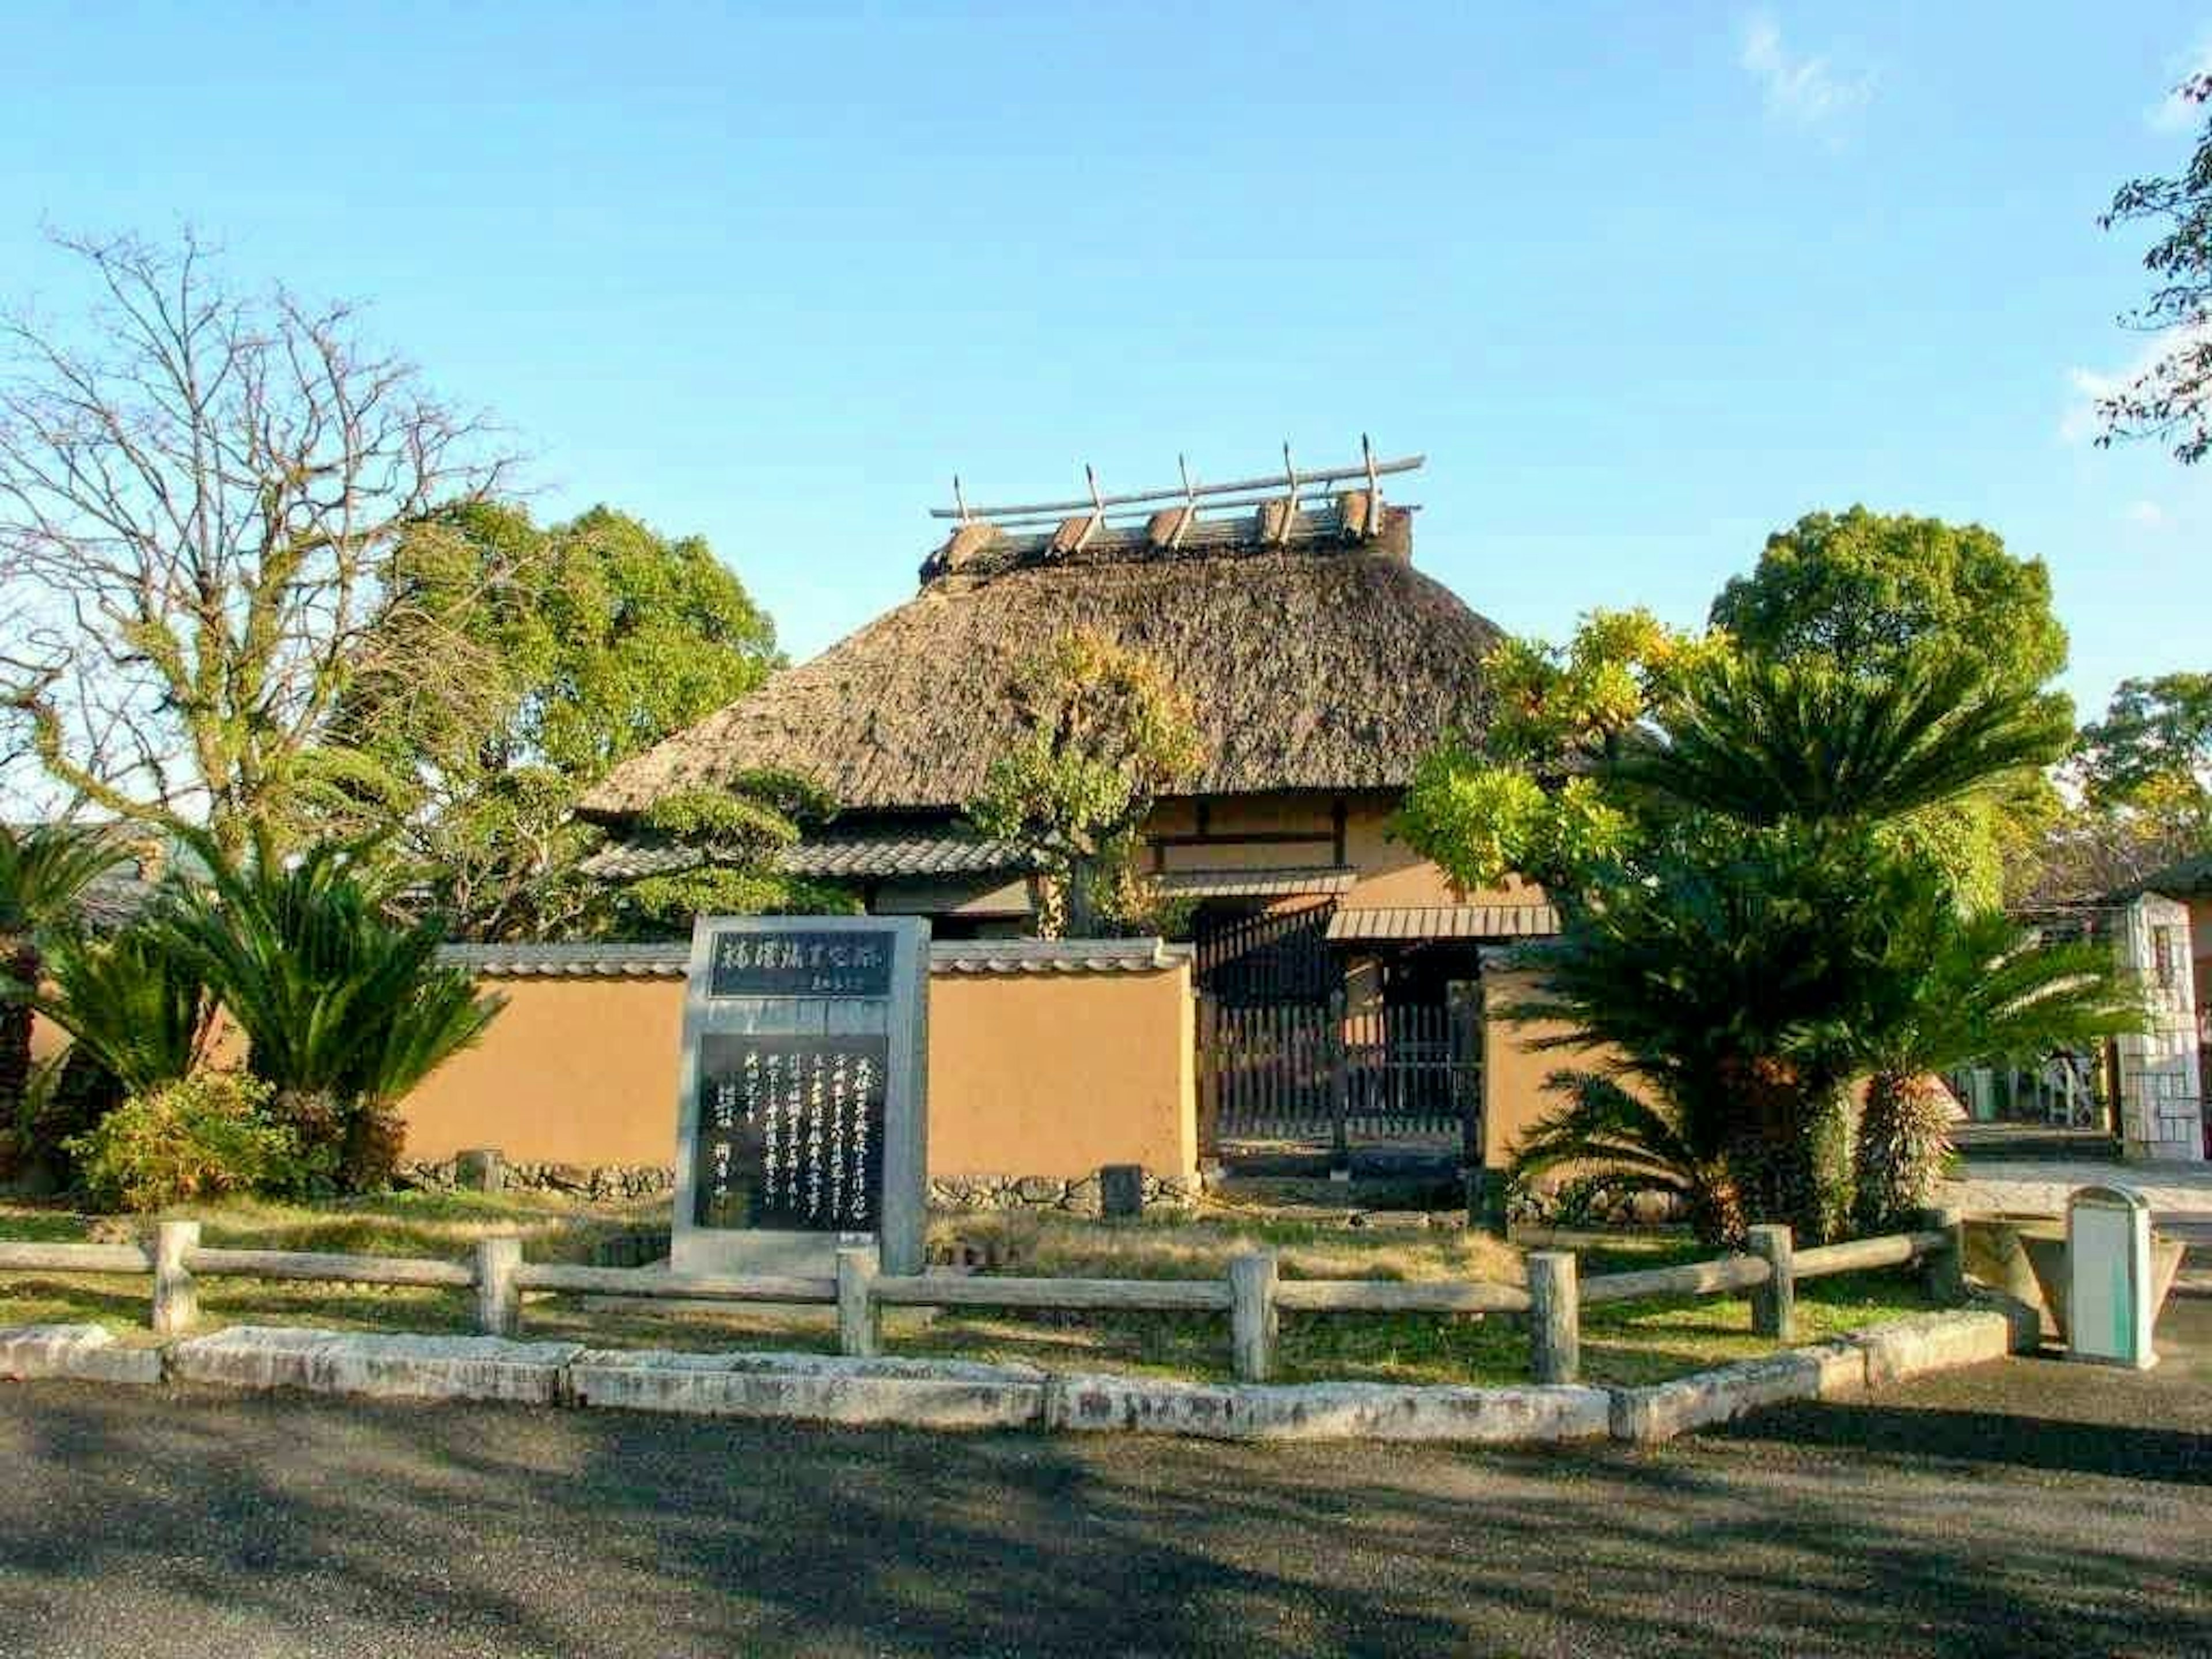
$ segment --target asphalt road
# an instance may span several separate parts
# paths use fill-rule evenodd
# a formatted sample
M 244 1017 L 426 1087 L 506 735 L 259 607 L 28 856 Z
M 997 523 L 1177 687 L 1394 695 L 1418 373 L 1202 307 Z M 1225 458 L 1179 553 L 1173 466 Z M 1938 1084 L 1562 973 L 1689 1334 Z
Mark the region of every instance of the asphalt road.
M 2212 1645 L 2212 1303 L 2195 1298 L 2169 1310 L 2166 1364 L 2144 1378 L 2050 1361 L 2011 1361 L 1931 1380 L 1863 1402 L 1791 1408 L 1657 1450 L 1480 1452 L 1322 1446 L 1252 1449 L 1124 1437 L 1096 1442 L 797 1430 L 629 1415 L 36 1385 L 0 1390 L 0 1652 L 10 1656 L 999 1654 L 1505 1654 L 2198 1655 Z

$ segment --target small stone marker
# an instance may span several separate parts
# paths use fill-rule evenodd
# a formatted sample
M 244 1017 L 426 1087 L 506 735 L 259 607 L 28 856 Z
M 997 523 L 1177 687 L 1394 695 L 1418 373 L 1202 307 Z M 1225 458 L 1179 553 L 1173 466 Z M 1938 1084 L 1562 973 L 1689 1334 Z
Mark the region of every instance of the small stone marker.
M 1144 1209 L 1144 1170 L 1139 1164 L 1114 1164 L 1102 1167 L 1099 1173 L 1101 1216 L 1108 1219 L 1132 1219 L 1141 1216 Z
M 695 926 L 684 1025 L 672 1267 L 684 1273 L 833 1275 L 842 1249 L 874 1249 L 884 1273 L 916 1274 L 926 1265 L 926 1027 L 929 927 L 921 918 L 846 917 L 700 917 Z
M 478 1148 L 463 1151 L 456 1155 L 454 1181 L 459 1189 L 495 1194 L 504 1191 L 504 1158 L 498 1148 Z

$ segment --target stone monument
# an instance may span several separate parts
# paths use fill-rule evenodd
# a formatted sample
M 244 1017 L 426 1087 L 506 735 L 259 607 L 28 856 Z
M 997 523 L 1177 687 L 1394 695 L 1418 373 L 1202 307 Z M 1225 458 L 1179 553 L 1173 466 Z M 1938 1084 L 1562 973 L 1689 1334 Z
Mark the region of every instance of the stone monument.
M 700 917 L 695 926 L 684 1019 L 672 1267 L 680 1273 L 830 1275 L 838 1248 L 874 1243 L 884 1273 L 919 1273 L 925 1259 L 927 1007 L 929 924 L 921 918 L 838 917 Z

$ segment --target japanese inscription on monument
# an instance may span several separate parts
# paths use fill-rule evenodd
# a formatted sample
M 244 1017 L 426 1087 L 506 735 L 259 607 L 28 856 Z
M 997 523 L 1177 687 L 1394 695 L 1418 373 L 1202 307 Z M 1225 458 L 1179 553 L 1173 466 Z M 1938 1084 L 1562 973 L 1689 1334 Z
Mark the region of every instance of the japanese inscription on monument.
M 861 918 L 702 918 L 696 926 L 685 1020 L 674 1264 L 682 1272 L 814 1272 L 825 1270 L 839 1244 L 877 1241 L 886 1272 L 920 1271 L 925 1194 L 922 1085 L 927 927 L 920 920 Z

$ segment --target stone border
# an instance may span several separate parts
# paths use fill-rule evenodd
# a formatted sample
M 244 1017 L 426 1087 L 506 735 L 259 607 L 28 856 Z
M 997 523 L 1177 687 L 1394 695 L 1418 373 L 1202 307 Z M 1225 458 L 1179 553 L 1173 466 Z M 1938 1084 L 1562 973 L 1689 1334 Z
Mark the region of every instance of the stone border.
M 2015 1305 L 1984 1300 L 1979 1305 L 1901 1320 L 1834 1340 L 1647 1387 L 1392 1385 L 1381 1383 L 1224 1384 L 908 1358 L 586 1350 L 580 1343 L 514 1341 L 491 1337 L 391 1335 L 243 1326 L 156 1347 L 126 1346 L 96 1325 L 0 1328 L 0 1379 L 72 1378 L 143 1384 L 169 1381 L 254 1389 L 288 1388 L 377 1398 L 464 1400 L 937 1430 L 1029 1430 L 1045 1433 L 1144 1432 L 1241 1441 L 1354 1439 L 1504 1445 L 1601 1439 L 1649 1445 L 1779 1402 L 1845 1396 L 1918 1376 L 2033 1350 L 2039 1339 L 2033 1316 Z

